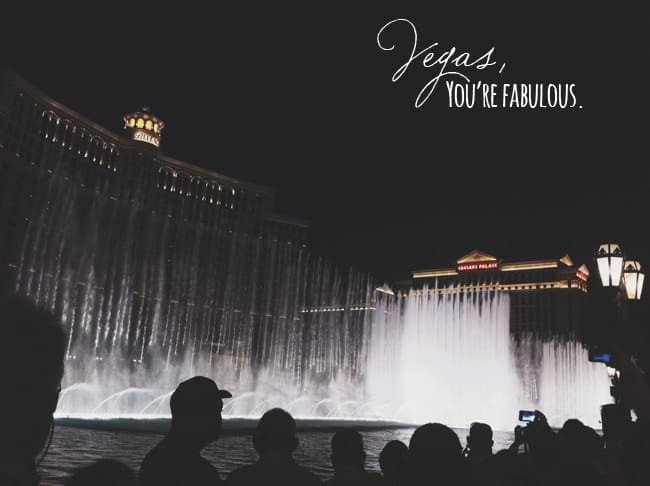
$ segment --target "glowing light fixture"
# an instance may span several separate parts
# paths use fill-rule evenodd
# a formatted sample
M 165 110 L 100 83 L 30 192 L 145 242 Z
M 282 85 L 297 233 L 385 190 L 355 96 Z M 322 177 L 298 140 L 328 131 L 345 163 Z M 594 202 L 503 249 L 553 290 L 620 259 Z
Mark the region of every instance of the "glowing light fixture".
M 624 262 L 623 271 L 624 284 L 628 300 L 639 300 L 641 297 L 645 275 L 641 271 L 641 266 L 638 261 L 627 260 Z
M 598 269 L 603 287 L 617 287 L 620 285 L 623 267 L 623 252 L 619 245 L 614 243 L 606 243 L 599 246 L 596 254 L 596 258 Z

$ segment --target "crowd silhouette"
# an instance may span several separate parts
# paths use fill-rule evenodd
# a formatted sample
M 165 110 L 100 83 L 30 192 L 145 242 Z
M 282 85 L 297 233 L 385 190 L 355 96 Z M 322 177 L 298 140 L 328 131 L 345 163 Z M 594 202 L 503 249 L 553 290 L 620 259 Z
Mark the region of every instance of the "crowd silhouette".
M 179 384 L 170 399 L 172 418 L 169 433 L 144 457 L 138 472 L 117 461 L 102 459 L 77 470 L 63 482 L 67 486 L 103 485 L 149 485 L 307 486 L 316 485 L 345 486 L 506 485 L 597 485 L 650 485 L 649 463 L 650 457 L 650 392 L 635 364 L 619 352 L 618 360 L 625 373 L 636 374 L 631 381 L 635 386 L 628 392 L 636 417 L 634 421 L 629 409 L 615 403 L 601 406 L 602 434 L 575 419 L 567 420 L 560 430 L 553 430 L 542 412 L 536 410 L 533 421 L 515 428 L 512 446 L 494 453 L 493 429 L 486 423 L 471 423 L 464 450 L 455 431 L 441 423 L 426 423 L 415 430 L 408 443 L 389 441 L 379 455 L 379 473 L 368 471 L 363 436 L 349 427 L 338 430 L 332 435 L 330 457 L 334 472 L 325 482 L 293 459 L 294 452 L 300 447 L 295 420 L 287 411 L 277 408 L 268 411 L 259 419 L 251 443 L 258 456 L 257 461 L 226 474 L 219 471 L 201 455 L 202 448 L 219 439 L 222 423 L 223 401 L 233 396 L 208 377 L 196 376 Z M 22 297 L 8 295 L 0 298 L 0 372 L 4 389 L 0 401 L 0 486 L 39 485 L 38 465 L 47 451 L 53 428 L 53 420 L 64 370 L 65 336 L 61 326 L 53 314 Z

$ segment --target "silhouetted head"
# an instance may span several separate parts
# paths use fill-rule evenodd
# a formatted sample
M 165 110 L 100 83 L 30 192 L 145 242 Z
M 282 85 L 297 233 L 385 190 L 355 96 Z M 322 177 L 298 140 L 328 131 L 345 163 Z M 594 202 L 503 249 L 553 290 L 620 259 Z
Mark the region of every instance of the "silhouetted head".
M 229 398 L 233 396 L 227 390 L 220 390 L 212 379 L 201 376 L 196 376 L 179 384 L 170 399 L 170 405 L 172 416 L 172 430 L 194 440 L 203 445 L 213 442 L 218 438 L 222 424 L 223 398 Z
M 564 424 L 562 428 L 558 433 L 558 437 L 560 440 L 564 451 L 572 458 L 588 458 L 592 457 L 602 449 L 602 438 L 591 428 L 584 425 L 580 420 L 574 419 L 568 419 Z
M 582 430 L 585 426 L 584 423 L 579 420 L 574 418 L 575 419 L 567 419 L 563 425 L 560 432 L 563 436 L 568 437 L 579 435 Z
M 338 431 L 334 434 L 331 440 L 331 446 L 332 450 L 331 459 L 333 465 L 335 469 L 343 466 L 347 466 L 362 469 L 364 468 L 366 455 L 364 449 L 364 445 L 362 437 L 358 432 L 352 429 L 346 428 Z
M 429 423 L 419 427 L 412 435 L 409 445 L 409 460 L 412 467 L 418 474 L 426 473 L 427 475 L 436 474 L 446 475 L 461 465 L 463 461 L 462 454 L 462 448 L 458 437 L 454 431 L 445 425 L 437 423 Z
M 137 486 L 136 477 L 130 468 L 123 463 L 113 460 L 102 459 L 75 472 L 64 484 L 66 486 Z
M 270 451 L 275 451 L 292 453 L 298 447 L 298 441 L 295 436 L 296 432 L 296 423 L 292 416 L 284 410 L 279 408 L 275 408 L 266 412 L 259 420 L 253 439 L 254 446 L 259 455 L 261 456 Z
M 383 475 L 389 482 L 394 483 L 403 478 L 408 468 L 408 459 L 409 451 L 407 446 L 402 442 L 398 440 L 393 440 L 386 444 L 380 453 L 379 458 L 379 464 Z
M 64 364 L 65 336 L 59 321 L 51 312 L 34 304 L 31 300 L 16 296 L 5 296 L 0 299 L 0 380 L 3 390 L 0 396 L 0 458 L 25 465 L 33 464 L 37 456 L 46 444 L 52 424 L 52 417 L 57 405 Z
M 469 456 L 485 456 L 492 455 L 493 439 L 493 433 L 491 428 L 488 424 L 475 422 L 471 424 L 469 434 L 467 437 L 467 445 L 469 449 Z
M 541 462 L 551 462 L 559 460 L 561 456 L 561 452 L 558 442 L 558 437 L 549 424 L 544 414 L 536 410 L 535 413 L 535 419 L 524 427 L 523 432 L 524 437 L 528 446 L 528 449 L 534 460 Z
M 603 435 L 606 442 L 610 444 L 617 441 L 622 441 L 627 433 L 632 422 L 630 412 L 619 404 L 606 404 L 601 406 L 601 418 Z
M 579 445 L 584 432 L 585 426 L 580 420 L 576 419 L 567 419 L 558 433 L 559 438 L 563 441 L 564 445 L 572 448 Z

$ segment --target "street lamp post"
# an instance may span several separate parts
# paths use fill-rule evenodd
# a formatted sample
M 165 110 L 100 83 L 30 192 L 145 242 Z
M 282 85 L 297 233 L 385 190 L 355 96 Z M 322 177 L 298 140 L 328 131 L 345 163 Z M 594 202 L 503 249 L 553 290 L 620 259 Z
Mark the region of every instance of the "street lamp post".
M 625 260 L 623 274 L 625 288 L 628 300 L 640 300 L 644 282 L 644 273 L 641 272 L 641 266 L 639 262 L 631 260 Z
M 599 273 L 603 287 L 619 287 L 620 285 L 624 261 L 622 249 L 618 244 L 612 243 L 607 243 L 599 246 L 596 255 L 596 260 Z
M 611 289 L 610 292 L 614 292 L 613 299 L 607 299 L 616 306 L 615 323 L 608 322 L 609 326 L 615 324 L 617 333 L 621 332 L 620 326 L 622 321 L 622 316 L 626 300 L 631 301 L 640 300 L 643 288 L 644 275 L 641 271 L 641 266 L 638 261 L 625 259 L 623 249 L 617 243 L 607 243 L 599 245 L 595 258 L 603 289 Z M 621 398 L 617 388 L 621 376 L 620 371 L 615 368 L 616 363 L 607 363 L 608 376 L 611 380 L 611 394 L 617 404 L 621 404 Z M 608 311 L 607 315 L 613 316 Z

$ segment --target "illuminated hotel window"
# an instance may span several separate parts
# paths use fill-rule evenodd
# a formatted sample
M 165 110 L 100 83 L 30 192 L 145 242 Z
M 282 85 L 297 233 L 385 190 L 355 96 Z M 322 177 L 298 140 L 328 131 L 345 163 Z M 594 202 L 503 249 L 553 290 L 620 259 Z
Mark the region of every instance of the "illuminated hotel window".
M 144 120 L 142 119 L 138 119 L 136 125 L 139 128 L 143 128 L 144 126 Z
M 129 119 L 128 126 L 132 128 L 134 127 L 136 122 L 134 118 L 130 118 L 132 119 Z
M 145 124 L 145 127 L 147 130 L 151 130 L 153 126 L 153 124 L 151 120 L 147 120 Z

